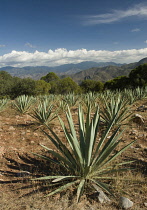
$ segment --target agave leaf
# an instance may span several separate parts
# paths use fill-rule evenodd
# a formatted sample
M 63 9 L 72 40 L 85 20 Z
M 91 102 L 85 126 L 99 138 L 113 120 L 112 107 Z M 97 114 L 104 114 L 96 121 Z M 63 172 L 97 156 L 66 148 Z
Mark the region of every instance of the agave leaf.
M 57 135 L 48 127 L 48 128 L 54 137 L 53 139 L 49 134 L 44 131 L 44 132 L 47 136 L 52 142 L 56 147 L 63 155 L 64 156 L 73 164 L 73 168 L 76 169 L 76 161 L 73 156 L 72 154 L 68 149 L 61 141 Z
M 37 156 L 48 161 L 50 161 L 61 166 L 62 166 L 67 169 L 66 165 L 64 165 L 60 162 L 51 158 L 41 155 L 35 153 L 31 153 L 34 154 L 36 156 Z
M 104 190 L 109 194 L 113 195 L 113 194 L 109 188 L 110 187 L 106 184 L 96 180 L 92 179 L 90 180 L 102 189 Z
M 100 175 L 108 174 L 113 173 L 124 171 L 133 170 L 133 168 L 121 168 L 119 169 L 114 169 L 102 172 L 101 173 L 97 172 L 98 174 L 99 175 L 101 176 L 99 176 L 95 175 L 94 174 L 93 178 L 99 179 L 97 178 L 106 179 L 109 177 L 103 177 Z
M 84 160 L 85 160 L 85 149 L 86 145 L 85 138 L 85 133 L 84 120 L 84 116 L 83 112 L 81 108 L 81 106 L 80 106 L 78 111 L 78 115 L 79 127 L 79 132 L 80 146 L 81 153 Z M 88 115 L 87 113 L 87 117 L 88 119 Z
M 111 157 L 109 158 L 107 162 L 106 162 L 102 165 L 100 166 L 102 167 L 107 164 L 111 162 L 113 160 L 118 156 L 129 147 L 135 142 L 137 141 L 135 140 L 133 141 L 129 144 L 124 147 L 119 151 Z
M 58 182 L 64 179 L 73 178 L 78 178 L 80 176 L 60 176 L 60 177 L 53 180 L 52 182 Z
M 62 177 L 60 176 L 46 176 L 37 178 L 33 179 L 30 180 L 47 180 L 53 179 L 57 178 L 55 179 L 60 178 Z
M 117 116 L 117 114 L 116 114 L 106 129 L 103 135 L 102 136 L 102 137 L 97 146 L 95 152 L 93 156 L 93 158 L 91 162 L 92 164 L 97 160 L 97 156 L 104 142 L 107 137 L 107 136 L 111 129 L 114 123 Z
M 62 127 L 67 138 L 68 142 L 71 142 L 68 144 L 72 145 L 73 154 L 74 154 L 76 158 L 80 163 L 82 166 L 83 162 L 82 155 L 80 150 L 80 146 L 76 136 L 76 132 L 74 128 L 74 123 L 73 125 L 72 117 L 70 112 L 70 110 L 68 114 L 67 112 L 67 117 L 69 125 L 71 132 L 71 133 L 70 135 L 67 129 L 61 119 L 59 117 L 60 121 L 60 122 L 62 126 Z
M 106 143 L 103 148 L 99 154 L 99 155 L 95 161 L 95 165 L 97 165 L 99 163 L 101 164 L 106 158 L 107 160 L 107 157 L 111 154 L 112 150 L 113 152 L 114 150 L 120 142 L 120 141 L 121 140 L 117 141 L 118 139 L 121 135 L 124 130 L 118 135 L 116 137 L 117 132 L 118 132 L 120 127 L 119 126 L 117 130 L 116 128 L 116 130 L 109 139 Z
M 64 190 L 77 183 L 78 182 L 80 181 L 78 180 L 71 182 L 64 185 L 60 187 L 54 191 L 53 191 L 47 195 L 45 197 L 53 195 L 56 193 L 58 193 Z
M 85 181 L 85 179 L 82 179 L 80 182 L 80 183 L 77 190 L 77 202 L 79 202 L 80 198 L 83 193 Z
M 62 161 L 65 165 L 72 169 L 73 166 L 71 162 L 66 158 L 65 158 L 59 154 L 59 153 L 52 150 L 43 145 L 40 144 L 41 146 L 47 150 L 48 150 L 48 152 L 55 156 L 58 160 L 58 161 Z
M 96 138 L 97 136 L 100 119 L 99 114 L 99 108 L 97 107 L 95 114 L 90 124 L 87 119 L 88 126 L 87 124 L 86 127 L 86 137 L 84 138 L 86 138 L 85 142 L 86 140 L 85 151 L 85 157 L 87 165 L 90 166 L 91 164 L 92 157 L 93 153 L 94 146 L 96 142 Z M 88 116 L 89 120 L 91 119 Z M 89 112 L 88 115 L 90 115 Z M 90 113 L 90 110 L 89 111 Z
M 99 155 L 98 158 L 96 160 L 94 166 L 93 164 L 93 169 L 94 171 L 96 167 L 97 169 L 102 167 L 100 166 L 103 164 L 105 164 L 105 162 L 108 158 L 112 151 L 116 148 L 120 141 L 119 141 L 117 142 L 112 146 L 102 153 L 100 157 Z

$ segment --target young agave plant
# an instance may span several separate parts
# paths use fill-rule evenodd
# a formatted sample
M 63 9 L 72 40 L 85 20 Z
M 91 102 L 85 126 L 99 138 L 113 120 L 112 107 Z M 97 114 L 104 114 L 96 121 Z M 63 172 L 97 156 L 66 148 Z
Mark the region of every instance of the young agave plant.
M 26 95 L 22 95 L 18 97 L 17 97 L 13 103 L 12 104 L 13 108 L 20 112 L 22 114 L 24 114 L 29 111 L 30 108 L 35 101 L 34 97 Z
M 97 106 L 97 97 L 94 93 L 90 92 L 86 94 L 84 94 L 84 98 L 82 99 L 81 103 L 86 113 L 88 111 L 88 107 L 91 106 L 92 111 L 95 111 Z
M 115 115 L 115 119 L 114 123 L 115 125 L 118 124 L 122 123 L 123 121 L 131 116 L 131 113 L 129 111 L 130 107 L 128 105 L 128 100 L 122 98 L 121 95 L 118 95 L 117 98 L 114 96 L 109 100 L 108 101 L 104 99 L 103 102 L 103 109 L 101 111 L 101 119 L 106 125 L 110 124 Z
M 0 102 L 0 111 L 2 111 L 6 106 L 8 102 L 8 99 L 1 99 Z
M 66 112 L 67 111 L 67 107 L 68 105 L 66 101 L 62 100 L 59 102 L 59 113 L 61 111 L 62 112 Z
M 99 130 L 99 124 L 100 120 L 99 109 L 97 108 L 93 118 L 91 120 L 91 111 L 90 106 L 85 121 L 84 118 L 84 113 L 81 107 L 79 107 L 78 115 L 79 131 L 79 135 L 77 135 L 74 126 L 74 124 L 71 113 L 69 109 L 66 115 L 69 126 L 70 127 L 66 127 L 64 123 L 59 116 L 59 120 L 63 129 L 67 142 L 63 143 L 61 139 L 49 128 L 51 135 L 45 132 L 45 133 L 54 145 L 57 150 L 53 150 L 43 145 L 40 145 L 56 158 L 50 158 L 44 155 L 34 154 L 40 157 L 53 162 L 59 165 L 64 168 L 66 172 L 65 175 L 57 173 L 57 175 L 53 176 L 48 176 L 37 178 L 31 180 L 52 180 L 52 184 L 57 184 L 58 188 L 47 195 L 49 196 L 58 193 L 72 186 L 77 187 L 77 202 L 78 202 L 87 184 L 94 184 L 106 191 L 108 193 L 112 194 L 112 193 L 108 186 L 104 181 L 114 179 L 116 178 L 110 174 L 117 172 L 129 169 L 124 168 L 119 169 L 118 167 L 125 164 L 128 164 L 128 162 L 124 162 L 113 165 L 110 163 L 116 158 L 134 142 L 132 142 L 118 151 L 115 150 L 117 146 L 120 142 L 119 138 L 121 134 L 118 134 L 119 128 L 113 133 L 109 139 L 107 137 L 110 130 L 116 118 L 115 116 L 101 137 L 99 142 L 97 138 Z
M 146 97 L 147 95 L 147 87 L 142 88 L 138 87 L 134 90 L 134 91 L 137 98 L 137 100 L 141 100 L 141 99 Z
M 35 119 L 41 124 L 48 125 L 49 121 L 50 122 L 57 116 L 55 112 L 54 114 L 52 111 L 53 106 L 52 104 L 50 105 L 49 106 L 48 101 L 44 101 L 44 102 L 39 104 L 39 106 L 35 109 L 34 109 L 32 114 L 30 115 Z
M 78 100 L 78 96 L 77 96 L 72 93 L 65 95 L 63 99 L 65 102 L 66 103 L 67 103 L 69 107 L 75 106 Z

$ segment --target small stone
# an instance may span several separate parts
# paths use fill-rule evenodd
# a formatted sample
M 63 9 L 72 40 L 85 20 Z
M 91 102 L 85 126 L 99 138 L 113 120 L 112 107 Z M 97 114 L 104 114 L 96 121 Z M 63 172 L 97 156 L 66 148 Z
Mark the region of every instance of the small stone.
M 99 191 L 98 199 L 100 203 L 103 203 L 110 202 L 110 200 L 105 194 L 102 190 L 100 193 Z
M 139 134 L 138 136 L 139 138 L 144 137 L 144 134 Z
M 111 136 L 106 137 L 109 139 Z
M 12 126 L 10 126 L 8 130 L 11 131 L 15 130 L 16 129 Z
M 147 203 L 145 201 L 144 206 L 147 207 Z
M 29 143 L 33 144 L 36 142 L 32 141 Z
M 93 184 L 94 189 L 95 188 L 98 193 L 98 199 L 100 203 L 104 203 L 109 202 L 111 201 L 101 189 L 101 187 L 100 189 L 97 185 Z
M 125 197 L 120 197 L 119 203 L 120 207 L 124 208 L 125 209 L 131 208 L 133 206 L 133 202 L 127 198 Z
M 23 131 L 22 130 L 21 135 L 25 135 L 26 133 L 27 132 Z
M 136 113 L 133 117 L 132 121 L 138 124 L 144 124 L 144 119 L 141 115 L 137 114 Z
M 38 133 L 34 133 L 33 132 L 34 136 L 38 136 Z

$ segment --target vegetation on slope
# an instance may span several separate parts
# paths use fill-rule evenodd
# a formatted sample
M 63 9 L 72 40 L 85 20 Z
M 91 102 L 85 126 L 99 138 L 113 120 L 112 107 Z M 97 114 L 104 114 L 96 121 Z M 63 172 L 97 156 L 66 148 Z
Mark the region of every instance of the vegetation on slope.
M 142 64 L 136 68 L 131 71 L 128 77 L 126 76 L 120 76 L 108 81 L 103 84 L 102 81 L 98 80 L 96 76 L 93 81 L 92 79 L 90 78 L 95 76 L 91 73 L 92 77 L 85 77 L 85 79 L 78 85 L 71 77 L 59 78 L 54 72 L 50 72 L 45 76 L 41 77 L 41 79 L 36 81 L 30 78 L 26 78 L 22 79 L 17 77 L 13 77 L 8 73 L 4 71 L 0 71 L 0 97 L 3 98 L 8 97 L 12 99 L 13 99 L 21 95 L 33 95 L 31 96 L 39 95 L 43 95 L 51 93 L 52 94 L 67 94 L 73 92 L 77 94 L 81 93 L 85 93 L 90 91 L 93 92 L 97 92 L 101 91 L 105 89 L 109 89 L 114 90 L 119 89 L 121 90 L 127 88 L 145 87 L 147 84 L 147 64 Z M 109 70 L 113 74 L 114 69 L 111 69 L 109 66 Z

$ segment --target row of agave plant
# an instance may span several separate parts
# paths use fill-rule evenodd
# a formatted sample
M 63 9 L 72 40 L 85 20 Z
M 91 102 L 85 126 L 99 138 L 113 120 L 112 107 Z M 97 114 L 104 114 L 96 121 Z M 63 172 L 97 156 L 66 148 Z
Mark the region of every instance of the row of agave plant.
M 27 112 L 34 103 L 38 103 L 37 107 L 34 108 L 30 115 L 40 123 L 45 125 L 49 132 L 44 131 L 45 134 L 50 140 L 56 149 L 52 150 L 44 145 L 41 145 L 51 156 L 39 154 L 33 154 L 39 157 L 57 164 L 63 170 L 56 171 L 55 175 L 41 177 L 30 180 L 48 181 L 57 188 L 47 195 L 51 195 L 58 193 L 71 187 L 71 186 L 77 189 L 77 202 L 85 190 L 87 186 L 94 186 L 96 185 L 108 193 L 112 195 L 111 186 L 108 185 L 108 181 L 118 179 L 114 174 L 131 169 L 126 166 L 133 161 L 116 162 L 115 159 L 131 145 L 135 142 L 134 141 L 118 149 L 117 147 L 121 142 L 120 137 L 123 131 L 120 132 L 120 125 L 131 115 L 130 110 L 130 104 L 139 99 L 147 97 L 147 89 L 142 90 L 138 88 L 134 90 L 125 90 L 122 92 L 117 91 L 115 92 L 108 91 L 96 94 L 90 93 L 83 95 L 77 96 L 73 94 L 69 94 L 64 96 L 56 96 L 50 95 L 36 98 L 23 95 L 15 99 L 12 103 L 12 107 L 23 114 Z M 64 141 L 50 128 L 49 123 L 57 116 L 65 135 L 66 141 Z M 70 108 L 74 106 L 78 106 L 78 134 L 77 131 L 77 126 L 74 125 L 74 122 Z M 60 115 L 60 110 L 65 111 L 68 124 L 64 123 Z M 53 112 L 53 103 L 55 107 Z M 113 127 L 113 132 L 111 133 Z
M 118 109 L 120 109 L 119 114 L 114 123 L 120 123 L 130 116 L 129 111 L 129 105 L 133 104 L 137 100 L 147 97 L 147 88 L 136 88 L 135 90 L 131 90 L 117 91 L 110 91 L 108 90 L 102 93 L 93 93 L 91 92 L 86 94 L 80 95 L 74 95 L 73 93 L 65 95 L 48 95 L 35 97 L 26 95 L 19 96 L 15 100 L 10 103 L 12 108 L 16 110 L 21 114 L 29 113 L 38 123 L 43 124 L 49 124 L 59 113 L 67 111 L 67 107 L 73 107 L 81 105 L 86 112 L 87 112 L 89 105 L 94 113 L 98 104 L 101 109 L 100 114 L 101 112 L 101 119 L 104 123 L 108 124 L 112 119 L 115 115 Z M 8 99 L 2 99 L 0 102 L 0 112 L 5 108 L 9 101 Z

